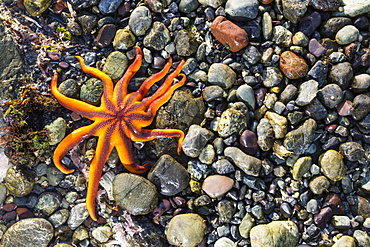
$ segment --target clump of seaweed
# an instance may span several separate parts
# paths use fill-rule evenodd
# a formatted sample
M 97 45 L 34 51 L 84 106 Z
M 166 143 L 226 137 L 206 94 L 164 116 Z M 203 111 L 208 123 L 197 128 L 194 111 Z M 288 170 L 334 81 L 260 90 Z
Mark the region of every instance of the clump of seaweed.
M 32 166 L 39 160 L 45 160 L 50 154 L 51 150 L 46 131 L 42 128 L 44 127 L 45 117 L 58 109 L 59 105 L 55 99 L 49 95 L 45 95 L 41 94 L 38 88 L 35 84 L 28 84 L 21 89 L 20 96 L 14 100 L 4 103 L 2 107 L 4 108 L 5 112 L 3 117 L 7 126 L 3 129 L 3 133 L 0 137 L 0 141 L 5 148 L 5 153 L 13 164 L 20 165 L 27 165 Z

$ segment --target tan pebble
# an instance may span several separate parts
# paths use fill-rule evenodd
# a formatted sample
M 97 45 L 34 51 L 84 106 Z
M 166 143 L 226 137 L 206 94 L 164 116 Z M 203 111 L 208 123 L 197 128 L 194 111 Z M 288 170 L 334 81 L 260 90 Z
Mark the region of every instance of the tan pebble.
M 212 198 L 216 198 L 226 193 L 232 188 L 234 184 L 234 180 L 228 177 L 220 175 L 213 175 L 208 177 L 204 180 L 202 188 L 204 192 L 205 192 Z

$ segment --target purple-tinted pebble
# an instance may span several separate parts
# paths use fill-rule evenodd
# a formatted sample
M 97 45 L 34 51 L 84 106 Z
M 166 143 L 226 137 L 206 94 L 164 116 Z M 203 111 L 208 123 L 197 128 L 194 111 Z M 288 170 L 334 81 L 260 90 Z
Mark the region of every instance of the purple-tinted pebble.
M 321 15 L 317 12 L 313 12 L 312 14 L 304 16 L 301 21 L 300 24 L 300 31 L 304 33 L 305 35 L 309 36 L 313 34 L 316 29 L 321 23 Z
M 247 130 L 245 130 L 241 135 L 239 139 L 239 141 L 241 145 L 241 149 L 246 153 L 250 155 L 254 155 L 257 151 L 257 147 L 258 147 L 257 143 L 257 139 L 256 135 L 253 131 Z
M 309 47 L 308 45 L 309 52 L 313 54 L 314 56 L 319 57 L 325 53 L 326 52 L 326 48 L 321 45 L 316 39 L 311 39 L 309 42 Z
M 113 24 L 105 24 L 100 28 L 96 39 L 96 43 L 98 47 L 103 48 L 109 46 L 112 42 L 114 38 L 116 31 L 116 26 Z
M 348 101 L 345 101 L 339 104 L 337 108 L 338 115 L 343 116 L 349 116 L 353 114 L 354 110 L 353 105 L 352 107 L 352 102 L 351 102 L 347 100 Z
M 331 218 L 333 214 L 331 207 L 324 207 L 326 208 L 322 208 L 319 213 L 317 213 L 314 217 L 314 222 L 318 227 L 322 229 L 326 227 L 325 226 L 329 221 Z

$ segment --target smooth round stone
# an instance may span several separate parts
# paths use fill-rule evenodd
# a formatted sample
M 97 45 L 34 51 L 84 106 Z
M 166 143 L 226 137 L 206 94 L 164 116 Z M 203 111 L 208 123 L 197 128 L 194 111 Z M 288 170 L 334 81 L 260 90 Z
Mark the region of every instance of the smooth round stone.
M 89 214 L 87 210 L 86 203 L 80 203 L 76 205 L 70 210 L 70 215 L 67 223 L 69 227 L 73 230 L 74 230 L 84 222 L 89 216 Z
M 117 81 L 122 77 L 128 66 L 128 60 L 126 56 L 126 55 L 121 52 L 117 51 L 113 51 L 113 52 L 109 54 L 105 63 L 102 71 L 108 75 L 113 81 Z
M 217 160 L 213 165 L 213 167 L 218 174 L 226 174 L 234 172 L 235 170 L 234 166 L 231 163 L 231 162 L 226 159 L 219 159 L 221 160 Z
M 122 2 L 122 0 L 100 0 L 98 7 L 101 13 L 101 14 L 106 15 L 113 13 L 117 10 L 119 6 Z
M 205 87 L 202 93 L 203 99 L 207 102 L 217 100 L 222 100 L 223 96 L 225 92 L 220 86 L 214 85 L 209 86 Z
M 203 163 L 208 165 L 212 164 L 214 159 L 215 159 L 215 151 L 212 144 L 207 144 L 205 148 L 203 148 L 199 156 L 199 161 Z
M 232 240 L 226 237 L 221 237 L 223 238 L 219 238 L 214 244 L 214 247 L 235 247 L 236 245 Z
M 22 197 L 27 195 L 31 192 L 34 187 L 35 183 L 35 176 L 32 171 L 25 167 L 12 167 L 7 170 L 7 171 L 5 179 L 5 185 L 8 189 L 9 193 L 17 197 Z
M 353 77 L 353 70 L 351 64 L 348 62 L 342 62 L 344 63 L 339 63 L 335 65 L 333 65 L 331 70 L 330 71 L 329 75 L 329 79 L 333 82 L 337 84 L 343 89 L 347 89 L 348 86 Z
M 187 14 L 197 9 L 199 5 L 199 2 L 196 0 L 181 0 L 179 4 L 179 10 L 184 13 Z
M 290 79 L 297 79 L 306 75 L 308 71 L 308 66 L 304 59 L 298 56 L 294 53 L 290 51 L 285 51 L 281 54 L 280 59 L 280 68 L 284 75 Z
M 49 140 L 49 145 L 55 145 L 62 141 L 65 136 L 67 127 L 67 122 L 63 118 L 59 117 L 49 124 L 45 126 Z
M 366 74 L 359 74 L 361 75 L 356 75 L 353 80 L 352 84 L 350 86 L 352 91 L 357 92 L 361 92 L 367 90 L 370 86 L 370 75 Z
M 129 212 L 130 214 L 137 215 L 143 215 L 147 214 L 154 209 L 158 202 L 158 198 L 157 191 L 155 185 L 148 180 L 140 176 L 134 174 L 124 173 L 120 173 L 114 178 L 113 183 L 113 196 L 118 205 Z
M 340 87 L 336 84 L 328 84 L 320 90 L 318 94 L 318 98 L 323 105 L 329 108 L 333 108 L 337 106 L 341 101 L 342 103 L 343 96 L 343 92 Z
M 349 44 L 358 40 L 359 36 L 359 31 L 355 26 L 351 25 L 346 25 L 348 26 L 345 26 L 338 31 L 335 37 L 336 42 L 341 45 L 344 45 Z
M 257 0 L 248 0 L 240 2 L 239 0 L 227 0 L 225 7 L 225 11 L 231 19 L 246 20 L 248 20 L 256 18 L 258 13 L 258 8 L 259 4 Z
M 92 14 L 85 14 L 78 16 L 77 20 L 78 20 L 81 26 L 83 33 L 89 33 L 92 31 L 93 31 L 97 24 L 98 19 L 97 16 L 96 16 Z
M 358 244 L 358 246 L 365 247 L 369 247 L 370 245 L 370 237 L 366 231 L 360 230 L 355 230 L 353 234 L 353 236 L 356 240 Z
M 23 4 L 27 11 L 31 16 L 38 16 L 40 15 L 51 5 L 52 1 L 50 0 L 24 0 L 23 3 Z
M 292 175 L 293 179 L 297 180 L 301 180 L 306 173 L 310 170 L 312 164 L 312 160 L 311 157 L 301 157 L 295 162 L 293 166 Z
M 264 225 L 265 224 L 258 225 L 253 227 L 250 232 L 251 247 L 268 246 L 279 246 L 292 247 L 296 247 L 299 239 L 299 233 L 298 228 L 294 222 L 290 221 L 275 221 Z
M 64 95 L 68 97 L 77 99 L 78 97 L 79 91 L 79 87 L 77 82 L 73 79 L 68 79 L 64 81 L 58 86 L 58 91 L 60 92 Z
M 292 38 L 292 42 L 294 45 L 304 47 L 308 45 L 309 41 L 308 37 L 302 32 L 296 32 Z
M 236 92 L 236 96 L 240 99 L 246 103 L 253 109 L 255 109 L 256 100 L 255 98 L 254 91 L 252 87 L 246 84 L 239 86 Z
M 208 81 L 212 84 L 218 85 L 224 89 L 227 89 L 231 87 L 236 81 L 236 74 L 228 65 L 221 63 L 213 63 L 210 67 L 208 71 Z
M 76 9 L 89 8 L 96 4 L 97 4 L 97 0 L 69 0 L 69 1 L 75 10 Z
M 266 11 L 263 15 L 262 20 L 262 28 L 263 38 L 264 36 L 265 40 L 269 40 L 271 38 L 272 34 L 273 27 L 272 23 L 272 19 L 269 13 L 267 12 Z
M 173 158 L 169 155 L 162 155 L 158 160 L 154 166 L 150 171 L 148 175 L 149 181 L 156 185 L 160 193 L 168 196 L 172 196 L 180 192 L 188 186 L 189 175 L 185 168 Z
M 130 30 L 137 36 L 143 36 L 150 27 L 152 23 L 152 16 L 150 11 L 147 7 L 143 6 L 138 6 L 140 7 L 135 8 L 131 14 L 130 16 L 129 23 Z
M 325 53 L 326 52 L 326 48 L 315 39 L 311 39 L 309 42 L 309 44 L 308 48 L 309 52 L 313 54 L 314 56 L 319 57 Z
M 104 48 L 110 45 L 112 42 L 114 38 L 116 31 L 116 26 L 113 24 L 105 24 L 99 29 L 98 34 L 96 38 L 96 43 L 99 48 Z
M 38 199 L 36 206 L 35 204 L 35 209 L 36 211 L 40 211 L 45 213 L 48 215 L 50 215 L 59 208 L 61 204 L 61 200 L 60 199 L 56 193 L 50 193 L 46 192 L 46 193 L 41 194 Z
M 113 46 L 115 50 L 127 50 L 134 46 L 136 42 L 136 38 L 134 34 L 128 29 L 119 29 L 117 31 L 113 41 Z
M 251 229 L 252 229 L 255 224 L 255 220 L 250 213 L 247 213 L 243 218 L 240 225 L 239 224 L 239 229 L 240 235 L 244 238 L 249 238 Z
M 5 185 L 6 184 L 0 183 L 0 208 L 4 203 L 8 193 L 8 191 Z
M 333 209 L 332 211 L 331 207 L 323 207 L 318 214 L 314 215 L 314 222 L 318 227 L 323 229 L 329 221 L 331 218 L 333 214 Z
M 338 229 L 342 230 L 351 228 L 351 225 L 349 217 L 347 216 L 334 215 L 331 220 L 331 222 L 336 229 Z
M 276 43 L 278 45 L 280 45 L 284 47 L 290 47 L 292 43 L 292 39 L 293 35 L 289 30 L 282 26 L 276 26 L 273 28 L 272 37 L 272 41 Z
M 206 178 L 203 183 L 202 188 L 204 192 L 212 198 L 216 198 L 221 196 L 228 192 L 233 186 L 234 185 L 234 181 L 233 179 L 226 176 L 218 175 L 211 175 Z
M 255 155 L 257 151 L 257 139 L 256 135 L 253 131 L 247 130 L 246 130 L 240 135 L 239 142 L 241 145 L 241 149 L 245 152 L 250 155 Z
M 202 217 L 197 214 L 182 214 L 174 216 L 168 224 L 168 228 L 166 234 L 167 239 L 169 243 L 176 246 L 187 247 L 193 247 L 199 244 L 203 239 L 206 232 L 206 225 Z
M 310 181 L 309 186 L 309 187 L 314 194 L 319 195 L 326 191 L 327 191 L 328 187 L 329 189 L 330 184 L 329 180 L 324 176 L 319 176 Z
M 334 150 L 329 150 L 319 156 L 319 162 L 323 171 L 324 175 L 333 181 L 337 181 L 342 180 L 345 176 L 346 172 L 346 168 L 341 154 L 338 152 Z
M 98 105 L 100 101 L 101 97 L 103 93 L 103 82 L 99 79 L 93 77 L 89 79 L 81 86 L 80 95 L 80 99 L 84 101 L 94 105 Z
M 345 236 L 343 236 L 332 246 L 335 247 L 355 247 L 357 246 L 354 238 L 349 236 L 343 235 Z
M 260 59 L 262 55 L 261 54 L 258 49 L 254 46 L 251 46 L 251 45 L 247 47 L 243 55 L 243 57 L 248 63 L 253 65 L 257 63 Z
M 145 47 L 151 48 L 155 50 L 163 50 L 167 43 L 171 40 L 170 35 L 170 34 L 167 28 L 163 23 L 159 22 L 154 22 L 152 27 L 149 32 L 146 36 L 143 41 Z
M 321 16 L 318 12 L 314 12 L 309 15 L 304 16 L 300 21 L 299 29 L 305 34 L 305 35 L 310 36 L 314 33 L 316 29 L 321 23 Z
M 273 128 L 274 133 L 274 137 L 277 139 L 282 138 L 284 137 L 287 131 L 287 120 L 285 117 L 271 111 L 267 111 L 269 112 L 266 112 L 265 117 L 269 122 Z
M 364 157 L 365 153 L 365 151 L 363 147 L 359 143 L 353 142 L 345 142 L 340 145 L 339 148 L 340 153 L 344 155 L 348 160 L 353 161 L 357 161 Z
M 2 237 L 1 242 L 1 246 L 9 246 L 26 247 L 30 246 L 47 247 L 52 239 L 54 235 L 54 228 L 50 222 L 42 218 L 27 218 L 29 219 L 24 219 L 17 222 L 9 227 L 6 231 Z
M 353 100 L 352 107 L 353 105 L 354 111 L 352 115 L 354 117 L 352 118 L 358 121 L 363 119 L 367 116 L 370 111 L 370 97 L 364 94 L 359 94 L 361 95 L 357 95 Z
M 347 59 L 345 54 L 341 52 L 332 52 L 329 56 L 330 61 L 334 64 L 341 63 L 341 62 L 345 62 L 346 60 Z
M 111 227 L 107 226 L 102 226 L 95 228 L 91 233 L 94 238 L 95 239 L 100 243 L 104 243 L 108 241 L 111 236 L 113 235 L 113 231 Z
M 319 202 L 315 199 L 312 199 L 308 201 L 306 207 L 308 213 L 315 214 L 319 212 L 320 208 Z
M 267 118 L 262 118 L 257 126 L 257 143 L 260 148 L 264 151 L 267 151 L 271 149 L 274 143 L 274 138 L 275 140 L 274 134 L 274 130 L 272 126 Z

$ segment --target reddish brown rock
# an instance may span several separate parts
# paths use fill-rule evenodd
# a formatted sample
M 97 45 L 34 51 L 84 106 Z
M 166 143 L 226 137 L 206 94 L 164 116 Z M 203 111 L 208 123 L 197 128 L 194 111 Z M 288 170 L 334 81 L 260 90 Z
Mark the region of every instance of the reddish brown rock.
M 211 31 L 215 38 L 224 45 L 230 46 L 229 47 L 230 51 L 235 52 L 236 52 L 247 46 L 249 42 L 248 35 L 246 31 L 224 17 L 222 16 L 218 16 L 212 23 L 211 27 Z
M 272 2 L 274 1 L 272 0 L 259 0 L 260 3 L 261 1 L 261 3 L 266 5 L 271 3 Z
M 280 68 L 284 75 L 290 79 L 297 79 L 306 75 L 308 71 L 308 66 L 304 59 L 298 56 L 294 53 L 290 51 L 286 51 L 281 54 L 280 59 Z
M 226 193 L 232 188 L 234 184 L 234 180 L 231 178 L 225 176 L 219 175 L 211 175 L 204 180 L 202 188 L 204 192 L 212 198 L 216 198 Z

